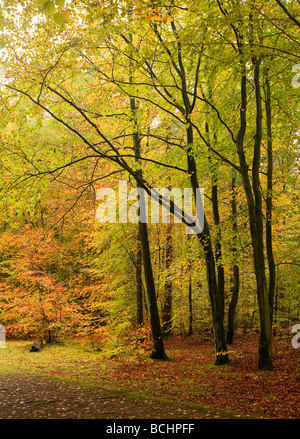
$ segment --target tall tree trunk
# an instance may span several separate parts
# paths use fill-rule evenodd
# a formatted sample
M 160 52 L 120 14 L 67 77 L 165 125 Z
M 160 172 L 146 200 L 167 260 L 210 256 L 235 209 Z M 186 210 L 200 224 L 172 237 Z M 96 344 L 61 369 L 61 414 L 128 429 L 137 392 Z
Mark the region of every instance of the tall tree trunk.
M 239 290 L 239 269 L 238 265 L 234 265 L 233 267 L 232 284 L 232 295 L 228 311 L 228 320 L 227 333 L 226 338 L 227 344 L 232 345 L 233 343 L 234 336 L 235 330 L 235 317 L 237 304 L 238 300 Z
M 137 242 L 136 265 L 136 313 L 137 311 L 136 317 L 136 321 L 137 325 L 139 325 L 143 324 L 144 320 L 143 313 L 143 295 L 142 272 L 142 256 L 141 237 L 140 224 L 139 222 L 138 231 Z
M 269 297 L 266 279 L 264 253 L 263 230 L 261 195 L 259 171 L 261 157 L 260 150 L 261 146 L 262 124 L 262 116 L 260 86 L 260 60 L 253 59 L 256 103 L 256 130 L 252 168 L 252 188 L 251 186 L 244 149 L 244 139 L 246 127 L 247 87 L 247 83 L 246 70 L 244 64 L 241 80 L 241 95 L 240 128 L 236 143 L 245 193 L 247 201 L 251 239 L 253 250 L 254 264 L 257 290 L 257 294 L 260 322 L 259 355 L 258 366 L 260 370 L 272 370 L 272 325 L 270 311 Z
M 149 302 L 150 323 L 153 342 L 153 349 L 151 355 L 151 359 L 166 359 L 167 357 L 165 352 L 162 334 L 156 294 L 155 285 L 152 266 L 147 223 L 139 221 L 139 234 L 141 242 L 141 246 L 146 289 Z M 136 103 L 134 98 L 130 98 L 130 106 L 132 114 L 132 119 L 134 124 L 133 143 L 134 153 L 136 161 L 139 162 L 141 145 L 140 138 L 138 131 L 136 117 Z M 140 217 L 146 217 L 145 213 L 146 211 L 145 199 L 142 194 L 139 201 Z M 138 180 L 136 182 L 138 188 L 141 188 L 139 181 L 142 180 L 142 171 L 141 169 L 136 172 Z M 129 81 L 133 81 L 131 77 Z
M 189 323 L 188 336 L 192 336 L 193 334 L 193 311 L 192 292 L 192 272 L 191 259 L 188 254 L 188 272 L 189 276 L 188 291 L 189 314 Z M 188 244 L 190 241 L 190 235 L 187 235 Z M 190 250 L 189 248 L 189 252 L 190 254 Z
M 277 325 L 278 307 L 278 282 L 279 266 L 277 265 L 276 279 L 274 295 L 274 320 L 273 335 L 276 336 L 277 334 Z
M 229 362 L 226 343 L 224 325 L 224 315 L 222 303 L 222 295 L 219 290 L 217 282 L 215 260 L 208 223 L 204 213 L 204 223 L 202 232 L 197 234 L 198 239 L 201 244 L 204 251 L 205 257 L 207 280 L 209 294 L 212 312 L 215 343 L 215 349 L 216 357 L 215 364 L 218 365 Z M 197 76 L 194 86 L 194 93 L 192 101 L 190 101 L 190 85 L 186 73 L 182 57 L 182 47 L 175 23 L 173 20 L 170 24 L 176 41 L 176 50 L 178 64 L 176 65 L 171 52 L 167 50 L 168 55 L 171 55 L 172 60 L 172 64 L 180 78 L 181 86 L 181 94 L 183 106 L 179 105 L 178 109 L 182 114 L 185 119 L 186 127 L 186 146 L 187 168 L 190 179 L 191 187 L 193 191 L 195 199 L 197 199 L 198 184 L 196 163 L 193 152 L 193 145 L 194 141 L 193 134 L 193 126 L 191 117 L 197 98 L 197 91 L 198 75 L 200 67 L 200 57 L 198 58 L 197 69 Z M 161 42 L 162 38 L 158 31 L 157 24 L 152 27 Z
M 149 303 L 150 322 L 152 334 L 153 344 L 153 349 L 151 355 L 151 359 L 165 359 L 167 358 L 164 347 L 157 302 L 154 279 L 151 260 L 151 256 L 148 235 L 148 228 L 146 223 L 140 223 L 141 240 L 143 260 L 144 272 L 146 287 Z M 144 200 L 140 200 L 142 205 Z
M 191 276 L 190 274 L 189 279 L 188 295 L 189 307 L 189 323 L 188 336 L 192 336 L 193 334 L 193 312 L 192 293 L 192 285 Z
M 269 294 L 270 308 L 271 320 L 273 323 L 273 315 L 274 299 L 276 280 L 276 270 L 273 251 L 272 238 L 272 220 L 273 174 L 273 152 L 272 129 L 271 95 L 269 77 L 268 78 L 268 70 L 266 74 L 265 85 L 266 94 L 265 99 L 266 114 L 267 134 L 267 186 L 266 209 L 266 245 L 269 273 Z
M 212 173 L 211 184 L 212 185 L 211 194 L 212 207 L 214 223 L 217 229 L 216 233 L 215 242 L 215 257 L 217 268 L 217 280 L 218 288 L 221 304 L 222 309 L 221 310 L 223 315 L 222 319 L 224 322 L 225 296 L 225 276 L 224 267 L 222 259 L 222 246 L 221 239 L 222 237 L 220 227 L 219 200 L 218 202 L 218 179 L 216 167 L 216 164 L 213 163 L 211 173 Z M 209 134 L 209 126 L 207 122 L 205 124 L 205 130 L 207 137 Z M 212 162 L 212 158 L 210 156 L 208 161 Z M 214 136 L 216 140 L 216 136 L 214 135 Z
M 166 229 L 166 238 L 165 259 L 165 263 L 166 261 L 165 267 L 167 271 L 167 276 L 165 281 L 164 294 L 164 300 L 162 312 L 162 316 L 163 330 L 164 335 L 170 335 L 172 331 L 172 281 L 169 274 L 169 270 L 172 262 L 173 251 L 172 240 L 172 223 L 168 223 Z
M 166 359 L 167 357 L 165 352 L 158 309 L 155 285 L 152 266 L 147 223 L 139 221 L 139 235 L 141 243 L 142 256 L 146 289 L 149 303 L 150 323 L 153 342 L 153 349 L 151 355 L 150 355 L 152 359 Z M 141 141 L 138 129 L 137 112 L 137 106 L 135 98 L 130 97 L 130 105 L 133 127 L 133 149 L 136 162 L 139 163 L 141 155 Z M 143 195 L 141 195 L 139 201 L 140 218 L 142 217 L 146 217 L 145 213 L 146 211 L 145 199 Z M 140 180 L 142 182 L 142 171 L 140 168 L 136 173 L 137 177 L 136 180 L 137 188 L 141 188 Z M 132 62 L 130 59 L 130 71 L 129 80 L 130 84 L 133 84 Z M 131 19 L 132 9 L 128 8 L 129 20 Z M 132 45 L 133 37 L 130 33 L 129 40 Z
M 204 224 L 203 231 L 197 235 L 204 250 L 206 267 L 208 289 L 212 313 L 216 357 L 215 364 L 218 365 L 224 364 L 229 362 L 224 327 L 224 313 L 223 298 L 219 291 L 217 283 L 215 262 L 213 249 L 210 234 L 209 228 L 205 214 L 204 215 Z M 188 172 L 190 176 L 191 185 L 196 199 L 197 195 L 198 182 L 196 164 L 192 151 L 193 139 L 193 129 L 189 119 L 187 122 L 188 125 L 186 133 L 187 149 L 187 156 Z
M 225 281 L 224 268 L 222 260 L 222 251 L 221 236 L 221 232 L 219 228 L 220 224 L 220 219 L 218 201 L 218 187 L 217 182 L 214 176 L 212 184 L 212 190 L 211 195 L 213 211 L 214 222 L 217 228 L 215 247 L 216 260 L 217 266 L 217 271 L 218 287 L 221 304 L 222 309 L 223 319 L 224 321 L 225 294 Z
M 256 277 L 259 288 L 257 292 L 260 315 L 261 329 L 259 343 L 259 370 L 273 370 L 272 359 L 272 316 L 269 292 L 267 287 L 264 252 L 263 227 L 262 200 L 259 172 L 261 157 L 262 121 L 262 106 L 260 80 L 260 69 L 261 59 L 254 57 L 252 61 L 254 65 L 254 78 L 255 88 L 256 110 L 256 129 L 254 151 L 252 167 L 252 179 L 253 191 L 255 199 L 255 210 L 257 234 L 256 245 L 257 260 L 255 266 Z
M 226 340 L 229 345 L 233 344 L 233 341 L 235 329 L 235 316 L 239 293 L 239 267 L 236 262 L 237 256 L 237 221 L 236 217 L 237 211 L 235 191 L 235 182 L 236 180 L 234 176 L 232 179 L 232 192 L 231 209 L 233 221 L 232 227 L 233 229 L 233 242 L 231 248 L 233 255 L 234 260 L 232 278 L 232 296 L 229 304 L 228 315 L 228 319 Z
M 244 142 L 246 130 L 247 92 L 246 55 L 244 51 L 245 45 L 243 36 L 235 25 L 231 24 L 233 30 L 236 38 L 237 48 L 240 57 L 241 85 L 240 125 L 237 137 L 235 141 L 239 160 L 241 174 L 246 197 L 249 217 L 251 239 L 253 250 L 254 265 L 256 281 L 258 305 L 260 318 L 260 329 L 258 366 L 260 370 L 272 370 L 272 316 L 270 299 L 267 285 L 264 253 L 262 199 L 259 175 L 261 160 L 262 118 L 261 89 L 260 84 L 260 69 L 261 59 L 253 56 L 252 61 L 254 68 L 254 78 L 256 109 L 256 130 L 253 154 L 252 167 L 252 181 L 250 181 L 244 147 Z M 221 11 L 223 15 L 228 16 L 226 10 L 218 3 Z M 250 22 L 252 25 L 252 16 L 250 15 Z M 250 35 L 250 43 L 254 35 Z

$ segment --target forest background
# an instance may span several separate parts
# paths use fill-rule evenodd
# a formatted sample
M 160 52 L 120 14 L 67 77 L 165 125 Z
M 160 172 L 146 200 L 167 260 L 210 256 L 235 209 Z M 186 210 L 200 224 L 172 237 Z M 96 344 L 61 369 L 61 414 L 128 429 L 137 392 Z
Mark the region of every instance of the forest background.
M 81 1 L 47 0 L 25 1 L 1 0 L 0 5 L 1 102 L 0 140 L 1 146 L 0 322 L 5 326 L 8 339 L 30 339 L 39 336 L 50 343 L 62 343 L 70 340 L 87 343 L 110 356 L 150 355 L 152 359 L 169 359 L 164 340 L 171 336 L 196 336 L 203 340 L 214 340 L 214 364 L 219 365 L 230 363 L 230 348 L 237 334 L 257 333 L 257 369 L 273 370 L 272 342 L 282 333 L 287 334 L 290 347 L 293 326 L 300 323 L 298 260 L 299 197 L 298 186 L 299 160 L 298 156 L 300 99 L 299 2 L 261 1 Z M 98 189 L 107 187 L 118 190 L 119 180 L 127 180 L 129 189 L 141 188 L 150 196 L 152 187 L 204 189 L 204 229 L 197 235 L 187 235 L 185 223 L 141 223 L 113 223 L 99 224 L 96 219 Z M 171 198 L 171 211 L 177 208 L 176 199 Z

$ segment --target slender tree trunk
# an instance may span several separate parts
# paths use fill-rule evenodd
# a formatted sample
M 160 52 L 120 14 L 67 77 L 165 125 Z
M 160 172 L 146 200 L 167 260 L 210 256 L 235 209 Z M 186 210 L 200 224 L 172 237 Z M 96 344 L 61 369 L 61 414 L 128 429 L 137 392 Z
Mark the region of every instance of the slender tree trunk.
M 188 300 L 189 300 L 189 323 L 188 336 L 192 336 L 193 334 L 193 312 L 192 293 L 192 287 L 191 274 L 189 277 Z
M 272 316 L 269 292 L 267 287 L 264 252 L 263 232 L 262 198 L 260 182 L 259 176 L 259 172 L 261 157 L 262 121 L 262 106 L 260 80 L 260 69 L 261 59 L 253 57 L 254 71 L 255 94 L 256 102 L 256 129 L 254 151 L 252 167 L 252 179 L 253 191 L 255 199 L 255 209 L 254 213 L 256 217 L 257 236 L 256 243 L 257 247 L 256 252 L 257 256 L 257 260 L 255 264 L 256 277 L 259 288 L 258 291 L 258 302 L 259 306 L 261 327 L 259 343 L 259 370 L 273 370 L 272 359 Z
M 204 224 L 203 231 L 197 235 L 204 250 L 206 267 L 208 289 L 212 313 L 215 344 L 215 349 L 216 357 L 215 364 L 218 365 L 224 364 L 229 362 L 224 327 L 224 313 L 223 298 L 219 291 L 217 283 L 215 262 L 213 249 L 210 234 L 209 228 L 205 214 L 204 215 Z M 187 121 L 188 125 L 187 132 L 187 161 L 191 184 L 194 194 L 196 200 L 196 190 L 199 186 L 197 176 L 196 163 L 191 150 L 193 143 L 193 130 L 191 124 Z
M 254 265 L 257 289 L 257 294 L 260 322 L 260 331 L 258 361 L 258 366 L 260 370 L 272 370 L 272 327 L 269 297 L 266 279 L 264 253 L 263 230 L 261 192 L 260 186 L 259 171 L 261 156 L 262 116 L 260 86 L 259 80 L 260 76 L 260 60 L 253 59 L 256 105 L 256 130 L 252 168 L 252 188 L 248 172 L 248 167 L 245 156 L 243 144 L 246 128 L 247 82 L 245 65 L 241 80 L 241 99 L 240 122 L 240 128 L 236 142 L 244 188 L 246 196 L 249 216 L 251 240 L 253 249 Z
M 153 272 L 152 267 L 147 224 L 145 223 L 141 223 L 141 238 L 143 259 L 144 273 L 147 292 L 149 302 L 150 322 L 152 334 L 153 342 L 153 349 L 151 355 L 151 359 L 166 359 L 167 357 L 165 352 L 161 328 L 156 295 Z
M 192 292 L 192 272 L 191 259 L 188 254 L 188 272 L 189 276 L 188 291 L 189 314 L 189 323 L 188 336 L 192 336 L 193 334 L 193 311 Z M 190 241 L 190 235 L 187 235 L 188 244 Z M 190 250 L 189 248 L 189 252 L 190 254 Z
M 272 316 L 269 292 L 267 286 L 264 253 L 264 245 L 263 238 L 264 234 L 263 225 L 263 216 L 262 209 L 260 179 L 259 175 L 261 160 L 262 118 L 262 112 L 260 80 L 260 69 L 261 59 L 253 56 L 252 61 L 254 68 L 254 76 L 256 111 L 256 130 L 253 154 L 252 167 L 252 181 L 250 182 L 244 148 L 244 140 L 246 131 L 247 89 L 246 57 L 244 51 L 244 38 L 237 27 L 231 24 L 235 34 L 238 52 L 240 56 L 241 82 L 240 126 L 237 138 L 235 141 L 239 158 L 240 170 L 247 202 L 254 262 L 260 323 L 259 355 L 258 366 L 260 370 L 272 370 Z M 220 10 L 227 17 L 227 11 L 223 9 L 219 3 Z M 250 15 L 250 20 L 252 23 L 252 18 Z M 251 42 L 252 34 L 249 38 Z
M 229 362 L 226 343 L 224 325 L 224 315 L 222 303 L 222 296 L 219 291 L 217 282 L 215 260 L 208 223 L 204 213 L 204 224 L 203 231 L 197 235 L 205 254 L 207 281 L 211 306 L 212 311 L 214 335 L 215 341 L 216 365 L 224 364 Z M 196 162 L 193 153 L 193 125 L 191 120 L 191 116 L 196 100 L 196 92 L 198 77 L 196 80 L 194 90 L 195 90 L 192 102 L 190 100 L 190 85 L 186 73 L 182 57 L 182 46 L 177 31 L 176 25 L 173 20 L 170 24 L 177 42 L 176 47 L 178 65 L 175 66 L 176 72 L 179 75 L 181 84 L 181 94 L 183 105 L 178 107 L 185 119 L 186 125 L 186 140 L 187 168 L 190 177 L 191 187 L 193 191 L 195 199 L 197 198 L 198 183 Z M 154 29 L 160 40 L 162 39 L 155 24 Z M 200 57 L 197 66 L 197 77 L 200 69 Z M 172 59 L 173 67 L 175 63 Z
M 136 261 L 136 295 L 137 315 L 136 322 L 137 320 L 137 325 L 142 325 L 144 321 L 143 314 L 143 295 L 142 272 L 142 252 L 141 241 L 140 234 L 141 236 L 140 226 L 140 222 L 139 225 L 139 229 L 137 238 L 137 242 L 138 248 L 137 246 Z
M 166 359 L 167 357 L 165 352 L 161 329 L 160 319 L 158 309 L 155 285 L 152 266 L 147 223 L 139 221 L 139 234 L 141 245 L 145 281 L 147 294 L 149 303 L 150 323 L 153 342 L 153 349 L 151 355 L 151 359 Z M 139 163 L 141 155 L 141 141 L 138 129 L 137 110 L 136 100 L 132 97 L 130 97 L 130 105 L 133 127 L 133 149 L 136 162 Z M 145 212 L 145 198 L 141 194 L 139 202 L 140 217 L 146 217 Z M 136 172 L 137 177 L 136 182 L 138 188 L 142 188 L 139 182 L 142 180 L 142 171 L 141 169 Z M 131 60 L 130 62 L 130 74 L 129 81 L 131 85 L 133 82 Z M 129 12 L 129 21 L 131 18 L 132 11 L 130 7 Z M 132 44 L 133 38 L 130 34 L 129 39 Z
M 279 266 L 277 266 L 276 281 L 275 285 L 275 289 L 274 294 L 275 292 L 274 301 L 274 322 L 273 335 L 276 336 L 277 334 L 277 325 L 278 307 L 278 274 Z
M 139 222 L 139 233 L 141 244 L 142 256 L 146 289 L 149 302 L 150 323 L 153 342 L 153 349 L 151 355 L 151 359 L 166 359 L 167 357 L 165 352 L 158 309 L 156 293 L 151 258 L 150 248 L 148 234 L 148 227 L 146 222 Z M 136 114 L 136 104 L 135 99 L 130 98 L 130 105 L 134 126 L 133 141 L 134 153 L 136 161 L 138 162 L 140 157 L 140 151 L 141 147 L 140 138 L 137 127 Z M 145 217 L 145 199 L 142 194 L 139 201 L 140 217 Z M 142 180 L 142 169 L 137 172 L 137 178 Z M 142 188 L 138 180 L 136 183 L 138 188 Z M 129 81 L 133 81 L 131 77 Z
M 233 344 L 234 335 L 235 331 L 235 319 L 236 309 L 238 301 L 239 291 L 239 269 L 238 265 L 234 265 L 233 267 L 232 284 L 232 295 L 228 311 L 228 320 L 227 333 L 226 340 L 229 345 Z
M 271 321 L 273 321 L 273 313 L 274 299 L 276 280 L 276 271 L 273 251 L 272 238 L 272 217 L 273 171 L 273 152 L 272 129 L 271 95 L 269 78 L 267 71 L 265 82 L 266 95 L 265 100 L 266 113 L 267 135 L 267 186 L 266 209 L 266 244 L 269 273 L 269 295 L 270 307 Z
M 214 177 L 213 181 L 211 197 L 212 201 L 213 212 L 214 222 L 217 228 L 215 248 L 216 259 L 217 267 L 217 271 L 218 287 L 221 304 L 222 309 L 223 319 L 224 320 L 225 295 L 225 281 L 224 268 L 222 260 L 222 251 L 221 236 L 221 232 L 219 228 L 220 224 L 220 219 L 218 203 L 218 186 L 216 181 Z
M 235 329 L 235 316 L 239 293 L 239 267 L 236 262 L 237 254 L 237 247 L 236 243 L 237 239 L 237 223 L 236 216 L 237 210 L 235 192 L 235 176 L 232 179 L 232 194 L 231 207 L 233 222 L 232 229 L 233 227 L 233 243 L 231 247 L 233 253 L 234 259 L 233 271 L 232 278 L 232 296 L 229 305 L 228 314 L 228 318 L 227 333 L 226 340 L 229 345 L 233 344 L 233 341 Z
M 211 196 L 213 215 L 214 223 L 217 229 L 216 233 L 215 242 L 215 257 L 217 268 L 217 281 L 219 294 L 221 305 L 221 311 L 223 315 L 222 320 L 224 322 L 225 296 L 225 276 L 224 267 L 222 259 L 222 249 L 220 223 L 219 205 L 218 196 L 218 179 L 216 171 L 215 166 L 213 166 L 212 171 L 212 176 L 211 183 L 212 187 L 211 192 Z M 209 135 L 209 126 L 206 121 L 205 126 L 206 135 Z M 211 156 L 208 160 L 212 161 Z
M 167 275 L 165 282 L 164 295 L 164 300 L 162 312 L 163 331 L 164 335 L 170 335 L 172 331 L 172 281 L 170 278 L 169 272 Z M 166 264 L 165 265 L 167 272 L 169 271 L 172 261 L 173 252 L 172 239 L 172 223 L 168 223 L 166 229 L 166 239 L 165 260 Z

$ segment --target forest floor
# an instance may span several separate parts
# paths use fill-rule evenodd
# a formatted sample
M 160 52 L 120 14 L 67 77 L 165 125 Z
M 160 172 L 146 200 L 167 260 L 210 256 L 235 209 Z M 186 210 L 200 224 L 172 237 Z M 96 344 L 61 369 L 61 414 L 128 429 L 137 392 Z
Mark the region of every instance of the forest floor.
M 85 386 L 51 378 L 16 375 L 0 377 L 1 382 L 0 393 L 0 419 L 196 419 L 211 419 L 220 418 L 224 419 L 249 418 L 249 416 L 244 416 L 237 413 L 225 410 L 208 409 L 200 407 L 195 408 L 185 404 L 179 405 L 137 396 L 131 397 L 122 392 L 115 391 L 97 387 L 87 389 Z
M 143 419 L 262 418 L 300 418 L 300 349 L 293 349 L 290 336 L 275 337 L 273 350 L 274 364 L 274 372 L 257 372 L 257 354 L 258 338 L 257 334 L 239 335 L 229 351 L 231 364 L 222 366 L 214 366 L 213 342 L 196 337 L 188 338 L 170 337 L 165 343 L 170 361 L 152 361 L 146 355 L 134 356 L 122 355 L 111 358 L 89 347 L 72 343 L 63 345 L 46 345 L 40 353 L 29 353 L 31 343 L 27 341 L 8 341 L 5 349 L 0 349 L 0 419 L 12 419 L 40 418 L 57 419 L 61 418 L 76 419 Z

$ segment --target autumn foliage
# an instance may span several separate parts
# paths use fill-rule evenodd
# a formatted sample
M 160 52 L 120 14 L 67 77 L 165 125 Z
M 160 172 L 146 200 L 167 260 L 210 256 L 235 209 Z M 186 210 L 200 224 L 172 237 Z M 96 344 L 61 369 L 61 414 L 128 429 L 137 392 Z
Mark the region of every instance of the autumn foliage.
M 119 376 L 123 384 L 131 385 L 128 376 L 138 370 L 137 387 L 148 386 L 151 373 L 158 373 L 164 366 L 145 361 L 145 356 L 166 361 L 170 359 L 165 345 L 194 371 L 169 365 L 170 376 L 165 375 L 166 382 L 180 372 L 174 389 L 167 388 L 169 394 L 212 405 L 215 398 L 226 407 L 246 409 L 241 396 L 245 392 L 247 403 L 254 401 L 250 413 L 274 417 L 295 416 L 295 396 L 283 411 L 282 400 L 292 388 L 288 375 L 297 388 L 297 347 L 284 357 L 280 334 L 292 337 L 291 328 L 300 323 L 299 292 L 299 116 L 299 24 L 294 0 L 285 8 L 280 2 L 184 1 L 100 1 L 29 0 L 24 2 L 0 2 L 1 37 L 0 42 L 0 112 L 0 324 L 5 325 L 8 339 L 31 339 L 38 336 L 53 344 L 77 342 L 115 361 L 111 377 Z M 154 188 L 176 188 L 196 194 L 199 187 L 204 187 L 204 197 L 202 229 L 193 235 L 186 232 L 188 221 L 176 222 L 174 213 L 182 201 L 169 193 L 170 221 L 143 221 L 142 195 L 128 199 L 128 209 L 135 207 L 135 221 L 111 220 L 107 211 L 106 222 L 97 221 L 97 209 L 108 201 L 97 196 L 101 188 L 117 193 L 120 180 L 125 180 L 129 190 L 141 190 L 148 201 Z M 204 363 L 229 367 L 208 375 L 211 385 L 202 378 L 201 371 Z M 122 209 L 118 193 L 113 201 L 116 219 Z M 256 361 L 258 370 L 275 373 L 260 375 L 254 371 L 252 361 Z M 269 395 L 263 393 L 264 386 L 273 388 Z M 276 400 L 280 406 L 280 416 L 276 415 Z M 213 340 L 213 359 L 208 355 Z M 235 373 L 240 388 L 234 389 Z M 200 389 L 196 396 L 192 393 L 195 385 Z M 133 358 L 138 366 L 127 364 Z M 189 390 L 185 396 L 183 382 Z

